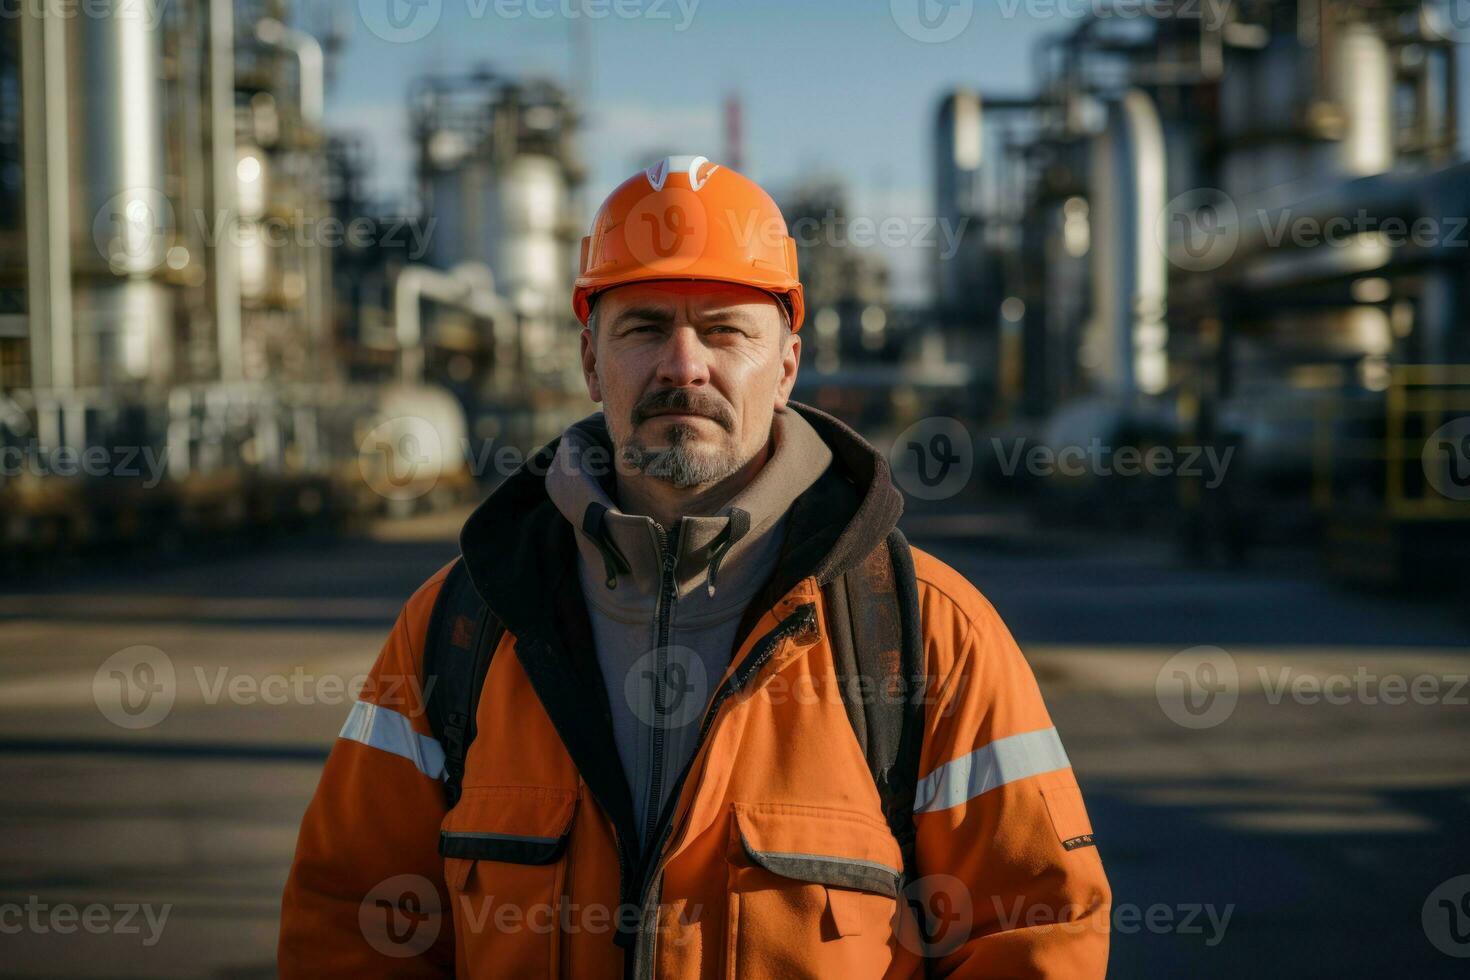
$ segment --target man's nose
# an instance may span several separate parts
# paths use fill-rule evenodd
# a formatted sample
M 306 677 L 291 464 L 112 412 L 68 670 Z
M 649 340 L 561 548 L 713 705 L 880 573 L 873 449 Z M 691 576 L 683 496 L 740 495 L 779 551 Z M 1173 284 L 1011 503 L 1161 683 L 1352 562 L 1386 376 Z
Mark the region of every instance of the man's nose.
M 658 380 L 661 385 L 669 387 L 697 386 L 706 384 L 709 380 L 709 373 L 706 347 L 700 340 L 696 330 L 689 326 L 679 326 L 671 330 L 661 350 L 658 368 Z

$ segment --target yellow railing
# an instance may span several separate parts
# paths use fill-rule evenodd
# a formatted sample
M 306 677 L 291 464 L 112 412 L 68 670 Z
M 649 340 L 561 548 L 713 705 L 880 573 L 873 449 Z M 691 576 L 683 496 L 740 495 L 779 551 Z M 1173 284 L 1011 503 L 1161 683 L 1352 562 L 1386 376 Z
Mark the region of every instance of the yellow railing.
M 1444 425 L 1460 417 L 1470 418 L 1470 365 L 1402 365 L 1392 369 L 1390 383 L 1386 393 L 1386 425 L 1384 445 L 1387 469 L 1385 506 L 1389 517 L 1394 520 L 1451 519 L 1470 519 L 1470 487 L 1466 488 L 1466 499 L 1453 499 L 1440 493 L 1430 484 L 1427 470 L 1422 481 L 1415 480 L 1411 493 L 1406 468 L 1412 462 L 1422 466 L 1427 438 Z M 1414 421 L 1421 423 L 1415 432 Z
M 1317 395 L 1309 405 L 1293 406 L 1299 396 L 1284 392 L 1277 395 L 1276 417 L 1311 417 L 1310 442 L 1298 442 L 1299 451 L 1311 459 L 1311 506 L 1326 515 L 1340 507 L 1341 478 L 1345 470 L 1364 473 L 1380 465 L 1383 476 L 1380 517 L 1388 521 L 1470 520 L 1470 486 L 1461 499 L 1440 493 L 1430 480 L 1425 460 L 1426 440 L 1442 426 L 1461 417 L 1470 418 L 1470 365 L 1400 365 L 1391 367 L 1382 398 L 1349 398 Z M 1197 505 L 1200 491 L 1193 481 L 1181 481 L 1181 504 Z M 1198 409 L 1192 394 L 1181 392 L 1179 408 L 1182 418 L 1191 419 Z M 1375 429 L 1380 418 L 1384 426 L 1382 438 L 1363 432 L 1364 428 Z M 1381 496 L 1375 487 L 1372 498 Z

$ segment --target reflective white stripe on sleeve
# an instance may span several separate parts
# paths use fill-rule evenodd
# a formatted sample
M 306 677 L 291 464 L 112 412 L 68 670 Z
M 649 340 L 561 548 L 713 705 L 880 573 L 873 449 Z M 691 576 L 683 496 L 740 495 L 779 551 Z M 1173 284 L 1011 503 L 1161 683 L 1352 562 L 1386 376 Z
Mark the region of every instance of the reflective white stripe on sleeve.
M 355 702 L 339 734 L 340 738 L 352 740 L 408 759 L 425 775 L 434 779 L 442 779 L 444 774 L 444 754 L 441 746 L 434 738 L 416 733 L 409 718 L 391 709 L 360 700 Z
M 947 809 L 967 801 L 1005 784 L 1028 777 L 1070 767 L 1070 762 L 1054 727 L 999 739 L 968 754 L 939 766 L 917 785 L 914 813 Z

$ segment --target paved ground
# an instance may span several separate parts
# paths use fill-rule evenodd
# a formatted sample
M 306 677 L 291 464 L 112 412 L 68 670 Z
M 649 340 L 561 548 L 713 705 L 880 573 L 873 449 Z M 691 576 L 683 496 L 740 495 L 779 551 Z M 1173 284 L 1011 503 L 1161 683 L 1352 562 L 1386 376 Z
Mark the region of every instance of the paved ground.
M 1470 955 L 1470 898 L 1460 919 L 1460 889 L 1429 896 L 1441 883 L 1470 871 L 1465 829 L 1470 812 L 1470 689 L 1456 687 L 1470 670 L 1470 630 L 1446 608 L 1333 592 L 1286 558 L 1234 574 L 1175 568 L 1163 552 L 1105 542 L 1044 546 L 979 521 L 980 535 L 960 536 L 960 525 L 914 525 L 911 535 L 971 576 L 1006 617 L 1032 660 L 1082 781 L 1116 895 L 1113 976 L 1453 976 L 1467 965 L 1434 947 Z M 452 520 L 430 519 L 369 538 L 223 556 L 206 561 L 79 570 L 0 597 L 0 928 L 5 976 L 270 977 L 278 895 L 319 758 L 345 714 L 342 694 L 321 679 L 350 678 L 366 670 L 403 597 L 452 554 Z M 164 650 L 175 670 L 177 697 L 166 719 L 134 732 L 103 718 L 92 696 L 100 664 L 136 644 Z
M 1161 553 L 1088 551 L 1058 557 L 953 542 L 931 545 L 977 583 L 1007 619 L 1031 657 L 1083 786 L 1116 897 L 1110 976 L 1464 977 L 1466 962 L 1443 954 L 1429 938 L 1470 957 L 1470 933 L 1456 945 L 1447 911 L 1435 905 L 1425 931 L 1424 906 L 1437 885 L 1470 870 L 1465 828 L 1470 822 L 1470 647 L 1470 633 L 1450 608 L 1330 591 L 1306 569 L 1282 560 L 1246 573 L 1179 571 Z M 1177 668 L 1194 677 L 1205 663 L 1234 673 L 1235 707 L 1223 699 L 1197 719 L 1184 709 L 1179 687 L 1167 685 Z M 1456 926 L 1470 932 L 1470 902 Z M 1190 653 L 1172 658 L 1201 644 L 1220 649 Z M 1453 893 L 1470 894 L 1469 877 Z

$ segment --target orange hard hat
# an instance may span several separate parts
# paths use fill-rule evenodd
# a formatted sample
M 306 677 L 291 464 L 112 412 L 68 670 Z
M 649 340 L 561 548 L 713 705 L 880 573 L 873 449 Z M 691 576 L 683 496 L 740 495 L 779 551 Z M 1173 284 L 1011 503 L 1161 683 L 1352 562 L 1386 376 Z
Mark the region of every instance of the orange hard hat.
M 801 327 L 804 311 L 802 286 L 798 278 L 796 247 L 777 205 L 761 187 L 743 175 L 698 156 L 672 156 L 623 182 L 607 197 L 594 218 L 591 233 L 582 240 L 579 274 L 574 283 L 573 307 L 578 320 L 586 325 L 595 294 L 626 283 L 657 280 L 707 280 L 748 285 L 773 294 L 788 307 L 793 332 Z

